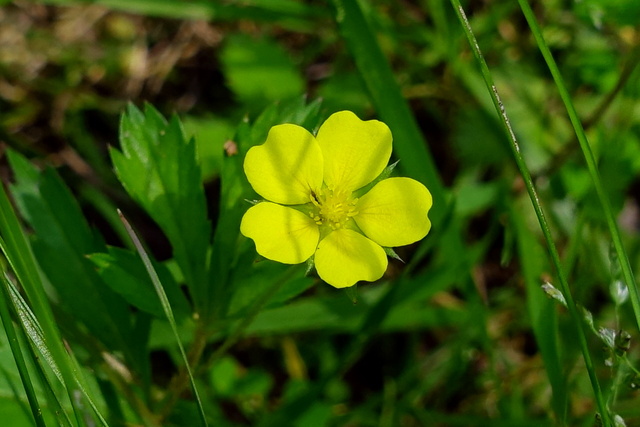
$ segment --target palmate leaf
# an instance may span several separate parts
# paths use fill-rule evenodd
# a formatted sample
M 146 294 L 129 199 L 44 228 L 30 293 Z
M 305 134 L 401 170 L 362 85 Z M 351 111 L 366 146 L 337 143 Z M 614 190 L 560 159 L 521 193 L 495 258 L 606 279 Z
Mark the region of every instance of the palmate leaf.
M 211 233 L 211 226 L 207 216 L 206 204 L 200 169 L 197 163 L 195 145 L 194 141 L 185 139 L 182 127 L 178 119 L 174 116 L 169 123 L 152 106 L 147 105 L 143 112 L 130 104 L 121 120 L 120 135 L 121 151 L 112 148 L 110 152 L 117 176 L 128 193 L 159 225 L 171 243 L 175 260 L 180 267 L 191 292 L 197 310 L 207 299 L 206 289 L 207 251 Z

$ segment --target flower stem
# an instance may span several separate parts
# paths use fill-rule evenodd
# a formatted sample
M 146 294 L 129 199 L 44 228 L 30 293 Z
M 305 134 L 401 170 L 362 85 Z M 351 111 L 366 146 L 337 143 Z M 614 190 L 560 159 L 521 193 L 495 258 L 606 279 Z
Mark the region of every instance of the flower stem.
M 266 290 L 254 303 L 247 314 L 244 316 L 232 333 L 228 335 L 226 339 L 207 360 L 204 365 L 207 369 L 241 338 L 247 327 L 251 324 L 262 309 L 273 297 L 281 288 L 281 287 L 290 280 L 299 269 L 297 265 L 290 267 L 277 279 Z

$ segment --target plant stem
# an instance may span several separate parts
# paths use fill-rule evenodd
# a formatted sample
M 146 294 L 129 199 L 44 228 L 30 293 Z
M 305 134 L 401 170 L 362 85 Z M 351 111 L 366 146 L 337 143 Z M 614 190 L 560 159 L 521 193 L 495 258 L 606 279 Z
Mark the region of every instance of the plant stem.
M 168 393 L 162 401 L 160 405 L 161 409 L 159 416 L 160 423 L 162 423 L 171 413 L 180 396 L 190 384 L 189 372 L 184 365 L 172 379 L 168 389 Z M 202 357 L 208 337 L 205 329 L 199 321 L 194 336 L 194 340 L 188 352 L 187 361 L 193 372 L 196 371 Z
M 204 366 L 208 367 L 218 359 L 241 338 L 246 328 L 250 325 L 261 310 L 290 278 L 299 270 L 298 266 L 291 266 L 277 279 L 271 285 L 254 303 L 247 315 L 245 315 L 235 329 L 208 359 Z
M 239 340 L 246 329 L 250 325 L 261 310 L 272 298 L 277 292 L 293 275 L 299 269 L 294 266 L 292 266 L 267 289 L 255 302 L 247 315 L 243 317 L 239 324 L 220 346 L 209 357 L 204 363 L 200 364 L 209 336 L 207 329 L 200 325 L 196 330 L 194 341 L 189 351 L 189 364 L 196 374 L 204 370 L 208 370 L 214 362 L 220 358 L 223 354 Z M 169 388 L 170 392 L 161 404 L 162 411 L 159 417 L 162 422 L 171 412 L 183 391 L 186 389 L 189 383 L 189 378 L 186 369 L 182 369 L 172 381 Z

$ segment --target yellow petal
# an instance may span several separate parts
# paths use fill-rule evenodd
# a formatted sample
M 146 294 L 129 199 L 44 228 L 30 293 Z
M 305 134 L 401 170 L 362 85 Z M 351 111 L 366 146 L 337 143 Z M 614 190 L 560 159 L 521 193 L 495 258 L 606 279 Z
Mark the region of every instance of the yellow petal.
M 324 181 L 331 190 L 337 188 L 352 191 L 356 190 L 373 181 L 382 171 L 386 166 L 390 158 L 392 147 L 392 136 L 388 127 L 383 123 L 377 120 L 363 121 L 350 111 L 343 111 L 332 114 L 321 126 L 316 137 L 324 158 Z
M 252 147 L 247 153 L 244 163 L 245 174 L 255 191 L 267 200 L 283 204 L 301 204 L 310 202 L 311 190 L 320 189 L 322 184 L 323 164 L 322 154 L 314 137 L 305 129 L 299 126 L 291 124 L 285 124 L 272 127 L 264 144 Z
M 268 202 L 262 202 L 250 208 L 243 216 L 240 229 L 243 235 L 254 240 L 257 252 L 266 258 L 286 264 L 295 264 L 303 262 L 309 258 L 314 252 L 318 243 L 319 235 L 319 228 L 310 217 L 295 209 Z
M 378 183 L 370 191 L 360 198 L 356 207 L 358 214 L 353 218 L 365 235 L 375 242 L 383 246 L 392 247 L 406 245 L 424 238 L 430 229 L 431 224 L 427 214 L 432 205 L 432 197 L 427 188 L 419 182 L 409 178 L 389 178 Z
M 332 232 L 319 243 L 315 258 L 315 266 L 319 275 L 324 281 L 337 288 L 349 287 L 361 280 L 374 281 L 382 277 L 387 267 L 387 257 L 383 249 L 378 245 L 357 232 L 349 229 L 341 229 Z

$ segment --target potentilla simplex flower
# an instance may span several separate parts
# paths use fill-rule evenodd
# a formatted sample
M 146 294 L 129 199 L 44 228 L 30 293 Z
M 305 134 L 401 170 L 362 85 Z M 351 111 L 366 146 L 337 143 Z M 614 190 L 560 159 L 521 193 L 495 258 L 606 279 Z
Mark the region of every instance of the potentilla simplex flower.
M 381 180 L 362 195 L 362 190 L 383 172 L 389 161 L 392 149 L 392 136 L 388 126 L 377 120 L 363 121 L 350 111 L 342 111 L 333 114 L 323 123 L 315 137 L 304 128 L 289 123 L 272 127 L 265 143 L 251 148 L 245 158 L 244 169 L 249 182 L 257 193 L 266 200 L 249 208 L 242 219 L 241 233 L 255 242 L 257 252 L 266 258 L 283 263 L 295 264 L 304 262 L 313 256 L 315 267 L 321 279 L 337 288 L 350 287 L 360 280 L 374 281 L 382 277 L 389 262 L 384 247 L 393 247 L 411 244 L 425 237 L 431 228 L 428 212 L 432 205 L 432 195 L 422 183 L 409 178 L 394 177 Z

